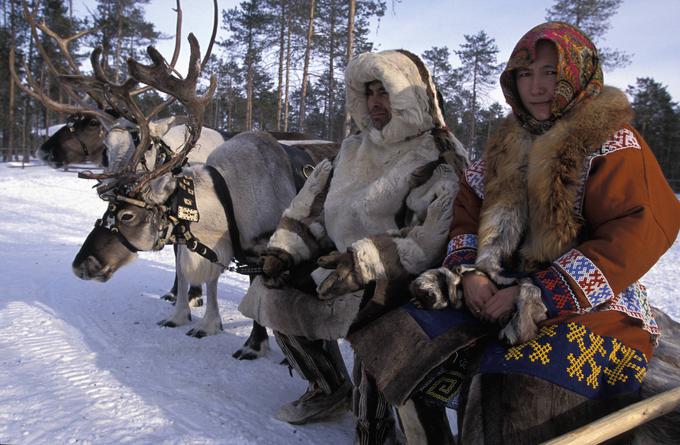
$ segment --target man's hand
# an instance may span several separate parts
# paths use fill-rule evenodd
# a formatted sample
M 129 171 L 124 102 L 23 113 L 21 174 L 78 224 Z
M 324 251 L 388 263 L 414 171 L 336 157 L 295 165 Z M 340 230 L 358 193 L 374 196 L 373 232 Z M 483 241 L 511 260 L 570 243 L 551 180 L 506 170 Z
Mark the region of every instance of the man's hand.
M 358 290 L 366 286 L 355 266 L 352 251 L 341 253 L 336 251 L 321 257 L 316 262 L 321 267 L 327 269 L 336 269 L 318 286 L 317 290 L 319 299 L 325 300 Z
M 280 249 L 269 249 L 261 255 L 261 261 L 264 277 L 264 284 L 268 287 L 276 288 L 281 287 L 284 283 L 283 274 L 292 267 L 293 263 L 292 255 Z
M 476 317 L 481 318 L 482 312 L 486 304 L 498 290 L 492 281 L 486 276 L 471 272 L 463 273 L 462 283 L 463 285 L 463 292 L 466 304 L 469 309 Z
M 480 314 L 482 319 L 489 322 L 506 322 L 516 307 L 516 302 L 521 288 L 517 285 L 515 285 L 500 290 L 495 293 L 492 298 L 487 301 Z

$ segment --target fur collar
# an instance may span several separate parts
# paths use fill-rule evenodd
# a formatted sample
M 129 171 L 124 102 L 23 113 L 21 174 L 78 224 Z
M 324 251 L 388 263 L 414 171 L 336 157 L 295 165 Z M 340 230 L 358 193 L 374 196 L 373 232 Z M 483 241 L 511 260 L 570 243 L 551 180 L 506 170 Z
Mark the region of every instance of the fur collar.
M 632 119 L 632 110 L 624 93 L 616 88 L 605 87 L 601 94 L 576 106 L 568 115 L 561 119 L 547 132 L 539 136 L 533 135 L 523 128 L 514 116 L 508 116 L 491 140 L 484 155 L 486 161 L 485 198 L 480 217 L 478 267 L 495 277 L 503 259 L 509 259 L 522 243 L 520 251 L 521 269 L 528 272 L 556 259 L 576 243 L 583 223 L 582 218 L 574 209 L 586 157 L 601 146 L 609 137 Z

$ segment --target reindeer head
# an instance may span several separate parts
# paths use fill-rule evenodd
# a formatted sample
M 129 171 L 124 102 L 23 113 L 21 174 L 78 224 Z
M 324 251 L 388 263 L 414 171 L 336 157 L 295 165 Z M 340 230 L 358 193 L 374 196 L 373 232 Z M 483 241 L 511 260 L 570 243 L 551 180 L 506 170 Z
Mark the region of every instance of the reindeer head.
M 120 267 L 133 259 L 137 250 L 160 250 L 171 237 L 172 221 L 168 218 L 166 202 L 176 188 L 176 181 L 171 172 L 180 165 L 200 136 L 204 110 L 216 88 L 215 77 L 211 76 L 209 89 L 202 97 L 196 94 L 198 77 L 208 58 L 208 53 L 201 64 L 199 43 L 192 33 L 188 37 L 191 49 L 189 71 L 185 80 L 175 76 L 172 69 L 161 55 L 152 47 L 146 48 L 153 65 L 145 66 L 129 58 L 128 71 L 132 77 L 119 85 L 110 82 L 103 70 L 99 59 L 100 51 L 95 50 L 91 58 L 95 80 L 101 84 L 107 103 L 116 102 L 117 111 L 139 126 L 140 140 L 131 154 L 110 172 L 96 175 L 88 172 L 79 176 L 103 181 L 98 188 L 101 197 L 109 202 L 107 210 L 88 237 L 73 262 L 74 273 L 80 278 L 105 281 Z M 130 93 L 138 81 L 169 95 L 183 104 L 188 112 L 188 136 L 183 146 L 171 160 L 148 171 L 140 172 L 138 166 L 148 145 L 152 125 L 132 100 Z M 211 48 L 216 34 L 217 12 L 215 7 L 215 16 Z

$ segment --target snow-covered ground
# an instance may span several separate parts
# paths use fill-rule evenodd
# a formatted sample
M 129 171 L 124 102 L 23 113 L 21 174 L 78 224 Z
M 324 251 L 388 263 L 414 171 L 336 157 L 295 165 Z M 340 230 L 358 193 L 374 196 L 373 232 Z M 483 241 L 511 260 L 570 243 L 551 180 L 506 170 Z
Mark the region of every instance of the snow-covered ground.
M 228 273 L 222 277 L 218 288 L 224 333 L 201 339 L 183 335 L 190 327 L 171 329 L 157 327 L 156 322 L 171 314 L 171 306 L 158 298 L 171 286 L 174 270 L 171 248 L 155 253 L 141 253 L 135 262 L 123 268 L 106 284 L 78 280 L 71 272 L 71 262 L 93 224 L 106 208 L 91 188 L 93 182 L 77 178 L 74 172 L 55 171 L 41 165 L 22 169 L 0 164 L 0 380 L 0 444 L 351 444 L 353 439 L 353 419 L 349 413 L 332 421 L 297 427 L 274 420 L 272 414 L 278 406 L 299 396 L 306 388 L 302 380 L 278 364 L 283 357 L 272 338 L 269 355 L 252 362 L 232 360 L 231 353 L 240 347 L 250 331 L 250 322 L 235 309 L 246 289 L 247 279 Z M 650 291 L 652 302 L 679 320 L 678 289 L 680 285 L 680 241 L 676 244 L 643 279 Z M 340 344 L 349 367 L 352 362 L 348 344 Z M 203 314 L 203 308 L 194 309 L 194 321 Z

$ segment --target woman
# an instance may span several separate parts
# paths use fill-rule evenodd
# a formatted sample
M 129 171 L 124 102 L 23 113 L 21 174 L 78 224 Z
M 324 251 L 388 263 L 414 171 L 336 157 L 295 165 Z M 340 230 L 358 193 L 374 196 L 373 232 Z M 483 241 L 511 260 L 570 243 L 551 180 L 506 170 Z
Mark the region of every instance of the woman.
M 482 416 L 465 416 L 460 428 L 465 443 L 535 443 L 563 433 L 632 401 L 638 392 L 659 331 L 651 311 L 644 287 L 637 282 L 675 241 L 680 223 L 680 206 L 645 141 L 629 123 L 633 113 L 624 92 L 603 85 L 601 66 L 595 46 L 577 29 L 565 23 L 551 22 L 536 26 L 519 40 L 501 77 L 501 87 L 513 113 L 499 127 L 486 149 L 482 160 L 468 169 L 456 202 L 446 267 L 461 275 L 465 306 L 481 320 L 501 323 L 513 317 L 499 335 L 515 346 L 491 345 L 482 356 L 479 372 L 463 401 L 468 410 L 477 410 Z

